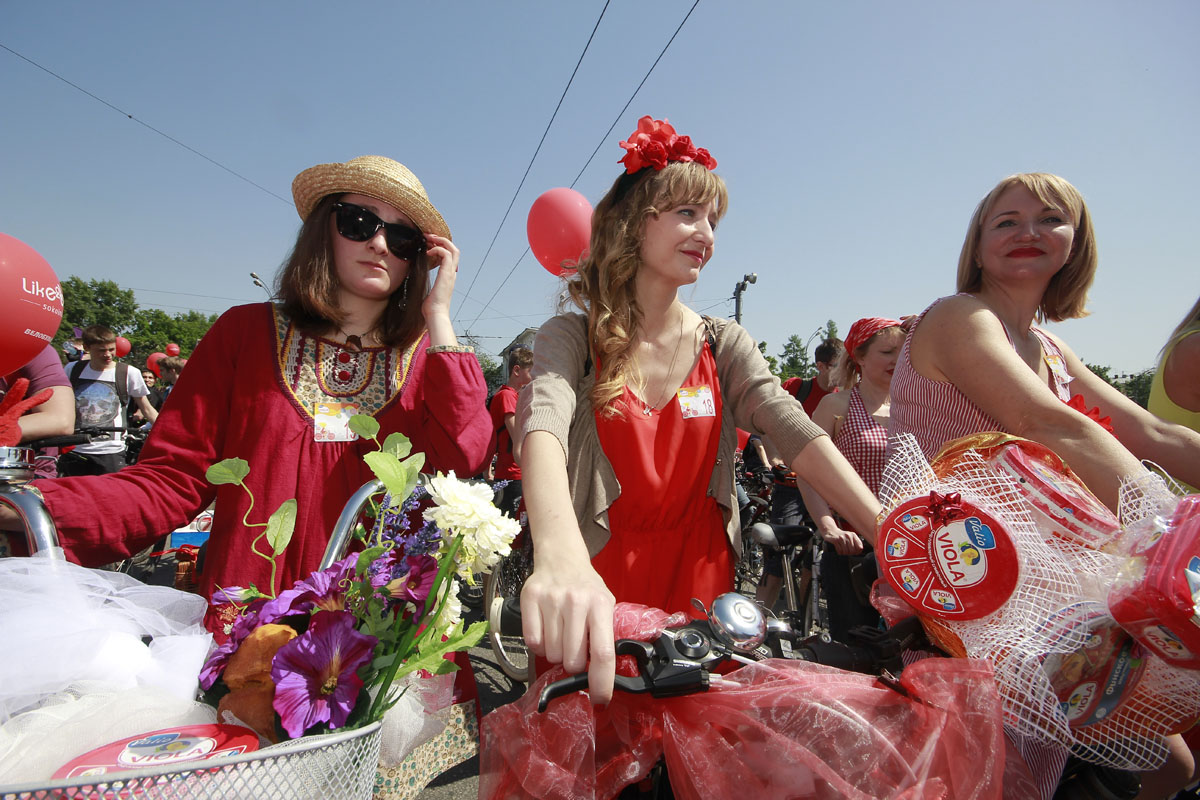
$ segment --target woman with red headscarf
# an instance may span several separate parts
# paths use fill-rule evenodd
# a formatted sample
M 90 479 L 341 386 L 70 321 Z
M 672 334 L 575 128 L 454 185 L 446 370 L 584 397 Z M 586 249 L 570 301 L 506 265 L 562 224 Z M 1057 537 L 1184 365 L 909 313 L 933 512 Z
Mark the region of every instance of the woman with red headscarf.
M 823 397 L 813 414 L 813 421 L 830 435 L 834 444 L 850 463 L 872 492 L 878 494 L 886 459 L 891 378 L 904 338 L 900 321 L 888 318 L 872 317 L 858 320 L 851 327 L 845 341 L 845 347 L 832 368 L 833 382 L 842 390 Z M 870 549 L 860 534 L 854 530 L 809 486 L 800 486 L 806 505 L 826 545 L 821 564 L 821 584 L 827 600 L 831 637 L 844 641 L 846 632 L 855 625 L 875 624 L 879 616 L 868 603 L 862 602 L 853 587 L 851 568 L 860 563 L 872 574 L 875 568 L 869 559 L 864 563 L 863 551 Z

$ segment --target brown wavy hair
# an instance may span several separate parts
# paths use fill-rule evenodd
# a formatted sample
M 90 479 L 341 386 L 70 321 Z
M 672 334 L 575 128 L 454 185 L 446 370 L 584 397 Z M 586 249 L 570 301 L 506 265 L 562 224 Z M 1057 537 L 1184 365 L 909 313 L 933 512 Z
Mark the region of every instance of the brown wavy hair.
M 1066 263 L 1052 278 L 1042 298 L 1038 311 L 1039 320 L 1059 321 L 1087 316 L 1086 306 L 1087 294 L 1094 278 L 1098 263 L 1098 255 L 1090 214 L 1083 198 L 1076 188 L 1063 178 L 1049 173 L 1023 173 L 1006 177 L 984 197 L 974 212 L 960 255 L 957 276 L 957 292 L 978 292 L 982 285 L 982 271 L 979 263 L 978 248 L 982 233 L 983 220 L 988 216 L 1002 193 L 1015 185 L 1022 185 L 1047 206 L 1057 208 L 1069 215 L 1075 227 L 1071 252 Z
M 326 195 L 317 204 L 302 225 L 293 248 L 277 274 L 275 296 L 289 320 L 300 330 L 310 335 L 328 335 L 341 326 L 346 317 L 337 305 L 340 286 L 334 262 L 332 208 L 343 194 Z M 429 271 L 425 254 L 421 253 L 410 265 L 404 284 L 408 288 L 395 291 L 390 297 L 376 333 L 378 339 L 386 346 L 404 348 L 416 341 L 426 329 L 421 305 L 428 289 Z
M 634 280 L 640 265 L 645 219 L 685 204 L 715 202 L 718 221 L 724 215 L 728 205 L 727 189 L 721 178 L 696 162 L 672 162 L 660 172 L 649 167 L 632 174 L 622 174 L 594 209 L 589 252 L 568 284 L 568 299 L 587 314 L 590 349 L 598 365 L 595 385 L 591 393 L 592 405 L 608 417 L 617 413 L 613 403 L 637 372 L 633 361 L 633 344 L 644 314 L 637 303 Z

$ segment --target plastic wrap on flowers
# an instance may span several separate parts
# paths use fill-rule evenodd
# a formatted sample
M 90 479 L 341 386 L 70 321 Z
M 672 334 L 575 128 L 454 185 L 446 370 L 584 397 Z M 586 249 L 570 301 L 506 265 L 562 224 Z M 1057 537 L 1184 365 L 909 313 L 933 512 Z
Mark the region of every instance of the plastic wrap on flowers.
M 681 798 L 784 796 L 814 798 L 1000 798 L 1004 756 L 998 699 L 989 666 L 976 660 L 929 659 L 906 670 L 902 681 L 908 697 L 871 677 L 799 661 L 770 660 L 741 668 L 717 681 L 709 692 L 667 699 L 618 692 L 609 706 L 596 710 L 580 692 L 553 702 L 545 714 L 535 712 L 540 688 L 563 674 L 558 668 L 542 676 L 520 700 L 489 713 L 483 723 L 479 797 L 607 798 L 644 776 L 659 758 L 665 758 L 675 795 Z
M 1162 737 L 1183 728 L 1200 710 L 1200 675 L 1171 667 L 1141 647 L 1116 625 L 1105 604 L 1109 588 L 1130 562 L 1121 552 L 1120 526 L 1055 455 L 1042 446 L 1002 434 L 984 434 L 948 443 L 931 467 L 910 437 L 896 438 L 881 492 L 888 514 L 880 533 L 882 573 L 920 616 L 931 638 L 951 654 L 986 659 L 994 668 L 1007 724 L 1015 735 L 1069 747 L 1085 759 L 1123 769 L 1150 769 L 1161 763 L 1166 753 Z M 993 550 L 983 550 L 979 540 L 955 539 L 956 528 L 967 515 L 1016 549 L 1017 583 L 1003 586 L 1002 602 L 988 614 L 960 614 L 957 607 L 977 602 Z M 1139 520 L 1162 510 L 1165 494 L 1159 485 L 1143 481 L 1124 491 L 1122 511 Z M 937 595 L 924 586 L 928 577 L 948 596 L 944 608 L 927 601 Z M 958 558 L 965 552 L 973 560 L 970 567 L 961 567 Z M 961 513 L 950 513 L 950 496 Z M 982 552 L 967 552 L 970 545 L 980 545 Z M 909 571 L 918 556 L 926 561 Z

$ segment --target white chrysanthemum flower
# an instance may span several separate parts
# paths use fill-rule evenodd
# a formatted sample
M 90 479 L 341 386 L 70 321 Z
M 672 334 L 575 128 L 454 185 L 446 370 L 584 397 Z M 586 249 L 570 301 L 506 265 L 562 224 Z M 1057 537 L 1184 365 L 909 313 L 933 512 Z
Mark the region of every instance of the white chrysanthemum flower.
M 457 581 L 449 578 L 443 582 L 439 593 L 441 600 L 441 606 L 434 624 L 435 630 L 441 631 L 444 635 L 449 633 L 453 627 L 461 622 L 464 612 L 464 608 L 459 596 L 459 585 Z
M 437 474 L 430 480 L 427 488 L 436 505 L 423 511 L 424 518 L 452 536 L 461 536 L 463 540 L 456 558 L 456 572 L 473 585 L 475 573 L 489 571 L 503 557 L 509 554 L 511 542 L 520 531 L 520 526 L 516 521 L 502 514 L 492 503 L 493 490 L 483 484 L 469 484 L 458 480 L 452 472 L 448 475 Z M 449 542 L 443 538 L 443 548 Z

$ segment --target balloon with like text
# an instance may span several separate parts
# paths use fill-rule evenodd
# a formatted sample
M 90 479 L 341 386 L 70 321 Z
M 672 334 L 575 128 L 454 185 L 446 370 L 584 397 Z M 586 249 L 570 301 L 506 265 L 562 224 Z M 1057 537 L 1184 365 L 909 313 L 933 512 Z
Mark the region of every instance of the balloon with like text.
M 180 353 L 180 348 L 178 344 L 170 343 L 165 346 L 165 351 L 168 356 L 178 356 Z
M 116 339 L 116 356 L 119 358 L 123 358 L 131 352 L 132 346 L 128 339 L 122 336 L 118 336 Z
M 569 188 L 560 187 L 546 191 L 534 201 L 527 218 L 527 234 L 531 250 L 539 262 L 552 274 L 557 275 L 573 271 L 586 254 L 590 239 L 592 207 L 581 193 Z
M 61 323 L 63 311 L 63 294 L 54 271 L 42 256 L 24 242 L 5 234 L 0 234 L 0 377 L 21 368 L 50 343 Z

